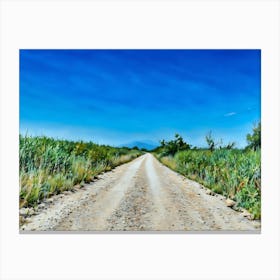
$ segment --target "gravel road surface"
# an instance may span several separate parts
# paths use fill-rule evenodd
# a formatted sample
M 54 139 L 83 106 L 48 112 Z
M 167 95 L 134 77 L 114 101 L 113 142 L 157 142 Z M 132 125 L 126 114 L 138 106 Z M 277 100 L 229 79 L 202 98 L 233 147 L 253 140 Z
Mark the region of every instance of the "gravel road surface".
M 54 197 L 41 204 L 36 214 L 28 218 L 26 222 L 20 227 L 20 231 L 104 231 L 184 231 L 249 231 L 260 232 L 260 221 L 250 221 L 247 217 L 248 213 L 238 212 L 227 206 L 225 196 L 215 195 L 199 184 L 180 175 L 161 164 L 152 154 L 146 154 L 136 159 L 116 168 L 113 171 L 101 174 L 98 179 L 75 192 L 68 192 Z

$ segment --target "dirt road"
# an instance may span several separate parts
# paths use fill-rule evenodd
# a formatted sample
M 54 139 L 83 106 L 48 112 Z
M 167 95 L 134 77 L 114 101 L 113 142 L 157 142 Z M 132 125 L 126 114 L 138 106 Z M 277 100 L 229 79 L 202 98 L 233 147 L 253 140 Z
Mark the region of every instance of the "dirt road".
M 122 165 L 107 173 L 100 175 L 99 179 L 74 193 L 57 196 L 45 202 L 37 215 L 32 216 L 26 224 L 20 228 L 25 231 L 33 230 L 46 231 L 213 231 L 229 231 L 233 230 L 244 231 L 260 231 L 260 222 L 249 220 L 240 213 L 226 206 L 224 197 L 217 195 L 208 195 L 206 189 L 197 183 L 187 179 L 159 163 L 151 154 L 146 154 L 129 163 Z

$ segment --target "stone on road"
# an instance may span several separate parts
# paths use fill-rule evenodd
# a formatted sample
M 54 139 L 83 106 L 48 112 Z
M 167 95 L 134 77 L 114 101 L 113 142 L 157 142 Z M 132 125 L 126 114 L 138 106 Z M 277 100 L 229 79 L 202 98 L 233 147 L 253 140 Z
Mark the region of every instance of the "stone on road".
M 42 208 L 36 216 L 32 216 L 20 229 L 26 231 L 34 230 L 43 231 L 162 231 L 260 231 L 260 222 L 250 220 L 243 214 L 232 209 L 233 201 L 229 206 L 229 201 L 220 195 L 209 195 L 209 191 L 201 185 L 182 176 L 163 165 L 151 154 L 147 153 L 136 159 L 99 176 L 99 179 L 70 195 L 54 197 L 52 201 L 47 208 Z

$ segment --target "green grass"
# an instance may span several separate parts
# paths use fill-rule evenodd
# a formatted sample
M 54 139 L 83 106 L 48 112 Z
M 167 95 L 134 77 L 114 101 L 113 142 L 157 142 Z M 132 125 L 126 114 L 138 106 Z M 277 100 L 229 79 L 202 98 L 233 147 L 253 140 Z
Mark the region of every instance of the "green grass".
M 157 156 L 165 165 L 191 179 L 199 182 L 215 192 L 237 201 L 237 207 L 241 207 L 246 209 L 252 214 L 255 219 L 261 219 L 261 153 L 259 149 L 255 151 L 251 150 L 240 150 L 234 149 L 232 150 L 220 149 L 212 152 L 208 150 L 190 150 L 177 152 L 174 157 L 170 156 L 166 157 Z
M 110 170 L 115 167 L 131 160 L 142 154 L 140 150 L 134 150 L 126 148 L 118 148 L 102 145 L 98 145 L 91 142 L 78 142 L 62 140 L 57 140 L 46 137 L 32 137 L 20 135 L 19 159 L 20 183 L 20 207 L 26 206 L 34 206 L 44 199 L 67 190 L 72 190 L 75 185 L 91 182 L 96 175 L 102 172 Z

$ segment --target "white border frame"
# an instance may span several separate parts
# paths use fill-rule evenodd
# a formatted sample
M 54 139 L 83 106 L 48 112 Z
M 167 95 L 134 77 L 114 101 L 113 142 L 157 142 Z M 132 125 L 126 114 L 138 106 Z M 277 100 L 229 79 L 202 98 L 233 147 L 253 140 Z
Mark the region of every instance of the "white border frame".
M 1 192 L 0 196 L 1 200 L 1 264 L 1 279 L 182 279 L 280 279 L 279 228 L 280 219 L 279 214 L 279 142 L 279 48 L 279 2 L 270 0 L 220 1 L 106 1 L 51 1 L 1 0 L 1 97 L 0 101 L 1 141 Z M 197 235 L 67 235 L 20 235 L 18 231 L 18 107 L 18 59 L 19 49 L 25 48 L 160 48 L 208 49 L 213 48 L 239 48 L 262 49 L 262 209 L 262 233 L 258 235 L 231 235 L 227 234 Z

